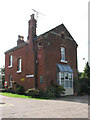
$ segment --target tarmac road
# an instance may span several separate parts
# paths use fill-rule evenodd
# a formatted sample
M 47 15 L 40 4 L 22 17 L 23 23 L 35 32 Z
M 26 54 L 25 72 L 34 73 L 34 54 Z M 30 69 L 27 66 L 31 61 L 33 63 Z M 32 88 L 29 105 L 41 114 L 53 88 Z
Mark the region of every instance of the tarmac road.
M 2 112 L 1 117 L 4 118 L 88 118 L 88 96 L 76 97 L 62 97 L 61 99 L 55 100 L 41 100 L 29 99 L 19 98 L 7 97 L 0 95 L 1 100 L 0 101 L 4 102 L 2 103 L 4 104 L 0 104 L 0 111 L 2 108 Z

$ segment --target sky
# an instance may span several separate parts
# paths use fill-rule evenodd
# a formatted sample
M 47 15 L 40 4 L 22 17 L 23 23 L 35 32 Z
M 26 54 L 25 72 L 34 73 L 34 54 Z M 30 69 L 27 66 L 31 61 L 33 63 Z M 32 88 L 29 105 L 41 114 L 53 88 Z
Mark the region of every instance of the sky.
M 33 9 L 34 9 L 42 14 L 38 14 L 37 25 L 37 35 L 39 35 L 59 25 L 63 23 L 70 33 L 78 45 L 77 52 L 78 50 L 78 68 L 79 72 L 83 72 L 85 64 L 88 60 L 88 0 L 0 0 L 0 43 L 0 66 L 1 68 L 4 64 L 5 66 L 5 57 L 4 52 L 16 46 L 17 44 L 18 35 L 20 35 L 24 36 L 24 40 L 26 41 L 27 40 L 28 32 L 28 22 L 30 19 L 30 15 L 34 13 L 32 10 Z M 84 60 L 82 59 L 85 58 Z

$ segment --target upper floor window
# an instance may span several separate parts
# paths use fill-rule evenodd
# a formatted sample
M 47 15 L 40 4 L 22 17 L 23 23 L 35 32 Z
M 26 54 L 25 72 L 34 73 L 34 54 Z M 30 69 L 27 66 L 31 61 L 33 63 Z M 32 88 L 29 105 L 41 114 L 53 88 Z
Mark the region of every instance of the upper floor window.
M 17 69 L 17 73 L 23 72 L 22 71 L 22 61 L 20 57 L 18 60 Z
M 61 60 L 64 61 L 65 61 L 65 48 L 63 47 L 61 47 Z
M 9 67 L 12 67 L 12 55 L 9 55 Z

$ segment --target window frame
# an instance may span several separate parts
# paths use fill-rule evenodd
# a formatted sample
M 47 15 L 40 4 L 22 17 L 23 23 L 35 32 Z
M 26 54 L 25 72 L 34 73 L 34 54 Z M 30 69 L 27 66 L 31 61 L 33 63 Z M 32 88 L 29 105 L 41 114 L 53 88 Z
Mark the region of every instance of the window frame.
M 7 67 L 11 68 L 12 66 L 12 57 L 13 59 L 12 54 L 10 54 L 9 57 L 9 66 Z
M 66 52 L 64 51 L 66 51 L 65 47 L 61 47 L 60 51 L 61 50 L 60 52 L 61 56 L 61 62 L 67 63 L 66 58 Z
M 18 57 L 17 64 L 17 73 L 21 73 L 22 71 L 22 61 L 21 56 L 19 59 Z
M 70 73 L 70 72 L 59 72 L 59 75 L 60 77 L 59 77 L 60 79 L 59 79 L 59 84 L 64 86 L 64 88 L 73 88 L 73 73 Z M 68 74 L 68 79 L 65 78 L 66 74 Z M 62 73 L 64 75 L 62 79 Z M 70 78 L 70 74 L 71 74 L 71 78 Z M 64 80 L 61 80 L 64 79 Z M 61 83 L 64 83 L 64 84 Z M 70 79 L 72 79 L 70 80 Z M 62 82 L 63 81 L 63 82 Z
M 9 78 L 9 84 L 12 89 L 12 75 L 10 75 Z

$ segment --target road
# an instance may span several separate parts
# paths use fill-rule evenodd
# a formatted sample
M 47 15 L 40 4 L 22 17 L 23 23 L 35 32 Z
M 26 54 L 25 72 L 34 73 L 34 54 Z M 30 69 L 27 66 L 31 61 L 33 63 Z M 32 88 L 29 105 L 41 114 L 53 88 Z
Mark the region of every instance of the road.
M 19 98 L 7 97 L 0 95 L 1 100 L 0 101 L 4 102 L 2 103 L 4 104 L 0 104 L 0 111 L 2 108 L 2 115 L 1 113 L 2 118 L 88 118 L 88 96 L 76 97 L 62 97 L 61 99 L 53 100 L 39 100 L 31 99 Z

